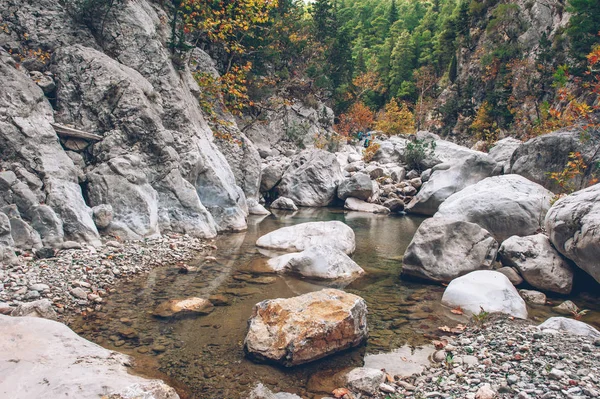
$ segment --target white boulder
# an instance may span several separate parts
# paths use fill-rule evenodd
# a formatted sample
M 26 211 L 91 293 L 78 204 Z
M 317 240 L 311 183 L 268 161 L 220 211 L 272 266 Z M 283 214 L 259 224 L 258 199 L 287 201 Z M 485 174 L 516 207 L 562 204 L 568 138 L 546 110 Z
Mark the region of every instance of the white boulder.
M 340 250 L 347 254 L 353 253 L 355 249 L 355 235 L 353 229 L 341 221 L 328 221 L 326 222 L 309 222 L 281 228 L 265 235 L 259 238 L 255 244 L 259 247 L 269 249 L 298 252 L 307 249 L 316 245 L 326 245 Z

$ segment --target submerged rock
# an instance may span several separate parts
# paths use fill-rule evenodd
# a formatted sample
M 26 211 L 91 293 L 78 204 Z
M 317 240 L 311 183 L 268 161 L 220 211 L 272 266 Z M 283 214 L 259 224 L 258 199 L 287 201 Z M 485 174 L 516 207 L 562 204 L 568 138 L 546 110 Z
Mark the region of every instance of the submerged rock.
M 557 201 L 549 210 L 545 220 L 545 226 L 551 242 L 557 250 L 600 283 L 600 233 L 600 184 L 596 184 L 583 190 L 576 192 Z
M 499 250 L 499 256 L 503 264 L 507 266 L 512 266 L 516 268 L 524 279 L 532 286 L 538 289 L 563 294 L 570 294 L 573 284 L 573 271 L 571 267 L 552 246 L 546 236 L 541 234 L 524 237 L 513 236 L 503 242 Z
M 291 298 L 268 300 L 256 304 L 249 322 L 249 329 L 244 342 L 244 348 L 248 356 L 259 360 L 276 362 L 286 366 L 293 366 L 313 361 L 342 350 L 357 346 L 366 339 L 368 332 L 366 315 L 367 311 L 366 302 L 358 296 L 334 289 L 326 289 Z
M 302 251 L 316 245 L 327 245 L 339 249 L 347 254 L 353 253 L 355 249 L 355 235 L 353 229 L 341 221 L 328 221 L 326 222 L 309 222 L 278 229 L 259 238 L 256 243 L 257 246 L 268 249 L 290 251 Z
M 478 314 L 483 310 L 489 313 L 504 313 L 522 319 L 526 319 L 528 314 L 526 304 L 507 277 L 500 273 L 493 271 L 475 271 L 458 278 L 450 282 L 443 295 L 442 300 L 443 305 L 453 308 L 460 306 L 467 315 Z
M 305 277 L 320 279 L 352 279 L 364 274 L 364 270 L 355 262 L 342 251 L 333 247 L 321 245 L 316 245 L 305 250 L 299 253 L 287 254 L 269 260 L 268 263 L 275 271 L 287 271 L 301 275 Z
M 496 256 L 498 244 L 488 231 L 473 223 L 438 217 L 425 220 L 420 226 L 408 247 L 403 258 L 402 275 L 410 276 L 437 282 L 449 282 L 455 278 L 479 269 L 490 269 Z
M 0 396 L 23 399 L 68 397 L 83 399 L 96 399 L 100 397 L 120 398 L 179 399 L 177 393 L 161 381 L 147 379 L 129 374 L 126 366 L 132 362 L 129 357 L 103 348 L 80 337 L 63 324 L 45 319 L 25 317 L 11 317 L 0 315 L 0 361 L 3 365 L 2 376 L 0 380 Z M 34 364 L 36 372 L 31 372 Z
M 153 314 L 156 316 L 165 318 L 183 315 L 205 315 L 211 313 L 213 309 L 213 304 L 209 300 L 202 298 L 187 298 L 185 299 L 175 299 L 169 300 L 160 304 L 154 309 Z

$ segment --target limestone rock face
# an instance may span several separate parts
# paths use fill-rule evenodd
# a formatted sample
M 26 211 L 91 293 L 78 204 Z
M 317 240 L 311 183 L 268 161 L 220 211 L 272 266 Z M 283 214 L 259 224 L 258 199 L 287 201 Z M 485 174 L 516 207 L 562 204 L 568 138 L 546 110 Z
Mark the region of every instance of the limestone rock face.
M 557 201 L 548 212 L 546 216 L 545 224 L 550 240 L 556 249 L 566 257 L 570 259 L 580 268 L 593 277 L 596 281 L 600 282 L 600 243 L 600 237 L 598 233 L 600 226 L 600 184 L 596 184 L 583 190 L 574 193 Z
M 337 195 L 341 200 L 345 200 L 350 197 L 357 198 L 366 202 L 373 194 L 373 185 L 370 177 L 363 173 L 357 173 L 352 176 L 342 181 L 338 188 Z
M 255 244 L 259 247 L 276 250 L 291 251 L 296 252 L 304 250 L 317 245 L 327 245 L 339 249 L 347 254 L 353 253 L 355 249 L 355 235 L 353 229 L 341 221 L 329 221 L 327 222 L 309 222 L 281 228 L 265 235 L 259 238 Z
M 473 271 L 483 269 L 490 269 L 495 258 L 498 248 L 498 244 L 488 231 L 473 223 L 438 217 L 425 220 L 420 226 L 408 247 L 403 258 L 402 275 L 414 277 L 439 282 L 449 282 L 458 277 Z
M 131 361 L 129 357 L 103 348 L 80 337 L 62 323 L 39 318 L 25 317 L 12 317 L 0 315 L 0 340 L 2 344 L 0 351 L 0 361 L 3 365 L 3 377 L 0 381 L 0 396 L 24 399 L 31 399 L 47 397 L 69 397 L 85 399 L 95 399 L 106 396 L 113 397 L 141 397 L 151 399 L 179 399 L 177 393 L 161 381 L 147 379 L 129 374 L 126 367 Z M 35 364 L 35 372 L 32 372 L 31 364 Z
M 444 217 L 476 223 L 488 231 L 500 242 L 514 235 L 523 236 L 535 234 L 541 226 L 554 194 L 538 184 L 530 181 L 521 176 L 512 174 L 499 176 L 489 177 L 454 194 L 448 198 L 441 205 L 435 217 Z
M 366 339 L 368 332 L 366 315 L 367 309 L 365 301 L 358 296 L 333 289 L 324 290 L 286 299 L 266 300 L 255 305 L 249 323 L 249 329 L 244 342 L 244 349 L 249 356 L 260 360 L 277 362 L 285 366 L 293 366 L 313 361 L 342 350 L 357 346 Z
M 531 236 L 523 237 L 513 236 L 503 242 L 499 250 L 499 255 L 503 264 L 507 266 L 512 266 L 516 268 L 524 279 L 532 286 L 538 289 L 563 294 L 570 294 L 573 283 L 573 271 L 571 267 L 567 262 L 552 246 L 546 236 L 541 234 Z
M 153 310 L 153 315 L 165 318 L 175 316 L 196 315 L 204 315 L 210 313 L 213 309 L 212 303 L 207 299 L 193 297 L 195 298 L 177 299 L 169 300 L 160 304 Z
M 527 310 L 525 302 L 519 295 L 517 291 L 507 277 L 500 273 L 486 270 L 487 271 L 475 271 L 451 281 L 444 293 L 442 299 L 442 304 L 446 306 L 454 308 L 460 306 L 465 313 L 469 315 L 474 314 L 479 314 L 482 307 L 486 312 L 493 313 L 502 313 L 523 319 L 527 318 Z
M 511 173 L 519 174 L 534 182 L 538 183 L 552 191 L 557 192 L 561 189 L 556 182 L 550 178 L 549 173 L 562 171 L 569 160 L 569 154 L 573 152 L 579 152 L 587 158 L 591 160 L 597 148 L 600 144 L 600 140 L 594 135 L 590 135 L 590 140 L 581 140 L 582 131 L 570 128 L 535 137 L 518 147 L 513 154 L 510 163 Z M 583 183 L 585 187 L 594 173 L 588 173 L 598 169 L 593 165 L 592 170 L 586 171 L 586 176 Z M 600 154 L 596 154 L 593 162 L 600 160 Z
M 600 338 L 600 331 L 588 324 L 574 319 L 562 317 L 551 317 L 537 327 L 542 331 L 547 330 L 565 331 L 571 334 L 581 336 L 587 336 L 591 338 Z
M 322 245 L 316 245 L 298 253 L 284 255 L 271 259 L 268 263 L 276 271 L 287 271 L 301 275 L 305 277 L 319 279 L 342 279 L 347 280 L 356 278 L 365 273 L 364 270 L 355 262 L 342 251 L 333 247 Z
M 344 204 L 344 208 L 349 210 L 361 212 L 366 212 L 380 214 L 386 214 L 390 213 L 390 209 L 384 206 L 376 204 L 366 202 L 356 198 L 350 197 L 346 199 Z
M 299 206 L 305 206 L 320 207 L 330 205 L 336 197 L 337 189 L 338 185 L 343 181 L 343 175 L 339 163 L 335 155 L 322 150 L 313 149 L 309 149 L 302 152 L 294 158 L 291 164 L 284 174 L 277 188 L 278 195 L 290 198 Z
M 496 175 L 500 173 L 501 169 L 497 163 L 490 157 L 484 154 L 473 154 L 453 164 L 441 164 L 434 166 L 428 181 L 423 185 L 417 194 L 406 207 L 407 212 L 429 215 L 433 215 L 444 201 L 453 194 L 488 177 Z

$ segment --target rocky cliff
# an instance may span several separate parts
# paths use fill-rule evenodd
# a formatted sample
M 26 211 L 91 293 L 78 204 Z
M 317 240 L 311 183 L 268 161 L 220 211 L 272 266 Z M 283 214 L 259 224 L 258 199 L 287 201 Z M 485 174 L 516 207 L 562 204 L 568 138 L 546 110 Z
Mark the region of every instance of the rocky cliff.
M 98 245 L 101 232 L 124 239 L 140 239 L 171 231 L 213 238 L 218 232 L 245 230 L 249 199 L 256 207 L 260 180 L 260 156 L 255 146 L 239 130 L 232 116 L 226 113 L 230 129 L 239 140 L 216 139 L 212 128 L 198 103 L 201 90 L 191 74 L 200 68 L 205 72 L 216 73 L 209 56 L 197 48 L 189 55 L 194 62 L 174 63 L 169 48 L 168 16 L 159 3 L 148 0 L 120 0 L 93 18 L 85 18 L 83 7 L 88 3 L 72 2 L 7 0 L 0 11 L 0 156 L 0 206 L 9 221 L 4 232 L 18 239 L 7 243 L 28 250 L 45 246 L 60 247 L 63 242 L 73 240 Z M 92 134 L 89 139 L 62 133 L 61 125 Z

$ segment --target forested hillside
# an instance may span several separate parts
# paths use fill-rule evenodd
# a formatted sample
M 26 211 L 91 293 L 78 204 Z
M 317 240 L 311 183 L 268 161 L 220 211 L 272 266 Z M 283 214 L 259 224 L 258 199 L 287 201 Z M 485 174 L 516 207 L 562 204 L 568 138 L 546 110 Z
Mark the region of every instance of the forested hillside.
M 225 26 L 202 22 L 197 30 L 186 28 L 195 42 L 205 40 L 208 52 L 222 62 L 221 69 L 227 83 L 225 93 L 232 106 L 244 102 L 246 113 L 260 114 L 262 101 L 274 95 L 311 101 L 322 100 L 332 106 L 342 123 L 337 130 L 344 134 L 378 126 L 371 123 L 376 114 L 387 107 L 390 114 L 396 117 L 404 112 L 405 121 L 389 133 L 411 133 L 415 130 L 426 129 L 445 135 L 459 135 L 459 139 L 492 141 L 506 134 L 528 137 L 571 123 L 587 112 L 563 113 L 566 103 L 575 98 L 592 107 L 595 96 L 586 96 L 592 90 L 581 82 L 593 80 L 586 57 L 600 41 L 600 2 L 596 0 L 505 1 L 487 0 L 382 1 L 370 0 L 321 0 L 306 4 L 298 0 L 247 2 L 209 10 L 209 21 L 223 15 L 245 15 L 251 25 Z M 197 19 L 196 11 L 183 7 L 184 20 Z M 227 48 L 234 35 L 236 46 Z M 405 119 L 408 109 L 415 117 Z M 219 29 L 211 35 L 210 29 L 215 27 Z

